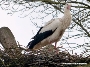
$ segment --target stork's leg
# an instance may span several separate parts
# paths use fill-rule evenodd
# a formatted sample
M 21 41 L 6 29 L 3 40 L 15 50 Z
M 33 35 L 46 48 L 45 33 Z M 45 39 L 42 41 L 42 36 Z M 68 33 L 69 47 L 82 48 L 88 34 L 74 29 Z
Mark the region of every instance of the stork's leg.
M 55 42 L 55 50 L 56 48 L 57 42 Z
M 55 42 L 55 49 L 57 54 L 60 52 L 58 51 L 56 45 L 57 47 L 57 42 Z

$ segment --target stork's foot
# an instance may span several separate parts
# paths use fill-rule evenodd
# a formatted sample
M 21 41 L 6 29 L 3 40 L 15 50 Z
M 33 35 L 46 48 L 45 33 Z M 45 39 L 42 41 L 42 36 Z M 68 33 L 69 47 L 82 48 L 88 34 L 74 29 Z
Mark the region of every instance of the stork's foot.
M 63 47 L 64 46 L 56 47 L 55 45 L 55 49 L 54 47 L 56 54 L 60 54 L 59 53 L 60 50 L 58 49 Z
M 56 48 L 58 47 L 54 47 L 54 49 L 57 55 L 58 53 L 59 55 L 59 50 Z

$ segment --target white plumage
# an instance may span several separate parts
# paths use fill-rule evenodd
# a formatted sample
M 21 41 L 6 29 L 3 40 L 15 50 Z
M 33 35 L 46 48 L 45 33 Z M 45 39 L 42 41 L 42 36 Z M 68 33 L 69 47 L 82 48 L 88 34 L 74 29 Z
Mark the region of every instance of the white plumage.
M 70 11 L 71 5 L 72 4 L 68 3 L 65 5 L 64 14 L 65 15 L 61 18 L 59 18 L 53 19 L 48 22 L 42 27 L 40 29 L 36 35 L 34 36 L 32 41 L 28 43 L 29 48 L 31 49 L 35 49 L 35 50 L 47 45 L 55 42 L 55 47 L 56 45 L 56 43 L 59 41 L 63 34 L 66 29 L 67 29 L 71 22 L 71 15 Z

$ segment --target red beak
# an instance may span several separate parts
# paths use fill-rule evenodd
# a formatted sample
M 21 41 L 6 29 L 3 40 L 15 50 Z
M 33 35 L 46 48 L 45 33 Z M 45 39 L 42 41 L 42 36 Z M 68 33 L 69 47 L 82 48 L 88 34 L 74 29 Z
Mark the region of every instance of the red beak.
M 68 5 L 67 8 L 68 9 L 70 10 L 71 9 L 71 5 Z

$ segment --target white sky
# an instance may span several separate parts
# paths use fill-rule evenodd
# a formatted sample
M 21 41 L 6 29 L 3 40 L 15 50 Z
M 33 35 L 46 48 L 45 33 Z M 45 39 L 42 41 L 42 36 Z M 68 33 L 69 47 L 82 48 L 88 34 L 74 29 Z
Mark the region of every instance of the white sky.
M 33 27 L 34 26 L 30 24 L 30 22 L 29 18 L 25 17 L 27 18 L 23 18 L 17 17 L 19 16 L 15 14 L 11 16 L 6 14 L 8 13 L 7 12 L 3 10 L 0 9 L 0 27 L 6 26 L 4 27 L 9 27 L 10 31 L 11 30 L 15 37 L 16 41 L 17 41 L 21 42 L 19 43 L 25 46 L 27 45 L 30 40 L 31 36 L 32 34 L 33 36 L 32 31 L 31 29 L 36 29 Z

